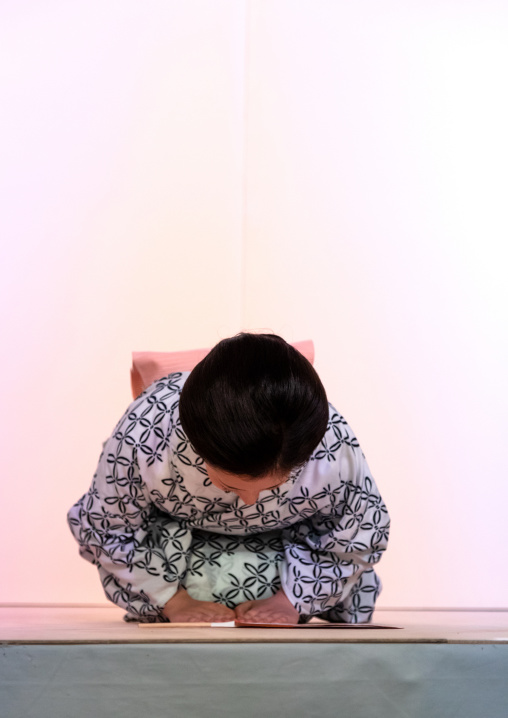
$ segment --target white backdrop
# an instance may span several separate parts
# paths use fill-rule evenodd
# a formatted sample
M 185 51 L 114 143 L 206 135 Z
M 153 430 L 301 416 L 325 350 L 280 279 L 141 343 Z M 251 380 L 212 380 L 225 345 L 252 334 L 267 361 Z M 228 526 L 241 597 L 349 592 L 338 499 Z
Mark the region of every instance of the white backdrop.
M 0 10 L 0 60 L 3 103 L 0 174 L 2 213 L 2 455 L 4 459 L 0 528 L 3 574 L 0 601 L 104 602 L 96 569 L 80 559 L 64 518 L 67 510 L 89 487 L 101 446 L 130 400 L 129 367 L 132 350 L 172 350 L 208 346 L 240 330 L 270 329 L 290 340 L 314 338 L 317 367 L 331 400 L 354 428 L 392 516 L 391 544 L 378 569 L 385 585 L 379 606 L 414 607 L 507 607 L 508 583 L 503 565 L 504 509 L 508 502 L 505 432 L 508 291 L 506 285 L 508 127 L 508 6 L 492 0 L 401 1 L 287 0 L 152 2 L 23 2 Z

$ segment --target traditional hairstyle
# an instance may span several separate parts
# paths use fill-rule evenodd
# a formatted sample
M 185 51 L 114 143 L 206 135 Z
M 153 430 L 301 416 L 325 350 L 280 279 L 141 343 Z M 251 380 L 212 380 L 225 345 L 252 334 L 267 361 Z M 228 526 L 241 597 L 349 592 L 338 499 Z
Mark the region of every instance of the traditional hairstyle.
M 258 478 L 272 472 L 286 473 L 305 464 L 326 432 L 329 408 L 325 390 L 311 363 L 298 351 L 279 336 L 272 334 L 254 334 L 242 332 L 235 336 L 220 341 L 191 372 L 183 386 L 180 398 L 180 418 L 182 427 L 196 453 L 212 466 L 232 474 Z

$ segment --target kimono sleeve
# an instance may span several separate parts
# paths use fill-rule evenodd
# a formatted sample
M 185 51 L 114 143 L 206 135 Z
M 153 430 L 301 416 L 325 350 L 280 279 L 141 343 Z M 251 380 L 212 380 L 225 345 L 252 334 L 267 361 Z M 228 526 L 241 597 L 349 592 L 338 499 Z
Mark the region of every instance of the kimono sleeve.
M 369 621 L 381 584 L 373 569 L 386 548 L 389 534 L 389 518 L 387 509 L 375 484 L 364 456 L 357 442 L 341 447 L 334 470 L 337 484 L 336 492 L 329 492 L 332 500 L 327 508 L 283 530 L 282 535 L 285 557 L 280 569 L 282 586 L 287 596 L 303 617 L 317 615 L 334 620 L 353 623 Z
M 168 514 L 163 513 L 151 500 L 147 479 L 154 486 L 154 477 L 169 476 L 165 450 L 171 428 L 168 407 L 159 396 L 154 401 L 146 400 L 131 405 L 110 438 L 105 442 L 90 489 L 68 510 L 67 518 L 70 529 L 79 546 L 79 554 L 98 568 L 105 594 L 109 600 L 128 611 L 126 619 L 150 622 L 168 620 L 161 612 L 165 604 L 176 592 L 187 569 L 187 559 L 192 538 L 190 531 L 182 526 Z

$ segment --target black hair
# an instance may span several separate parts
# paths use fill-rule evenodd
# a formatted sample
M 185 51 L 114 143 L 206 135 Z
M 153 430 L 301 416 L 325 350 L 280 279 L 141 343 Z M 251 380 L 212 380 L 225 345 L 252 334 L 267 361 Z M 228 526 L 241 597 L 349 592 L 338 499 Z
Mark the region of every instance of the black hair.
M 180 418 L 182 427 L 196 453 L 212 466 L 232 474 L 255 478 L 274 472 L 286 473 L 302 466 L 307 462 L 326 432 L 329 412 L 326 392 L 312 364 L 297 350 L 278 335 L 241 332 L 235 336 L 221 340 L 191 372 L 183 386 L 180 398 Z

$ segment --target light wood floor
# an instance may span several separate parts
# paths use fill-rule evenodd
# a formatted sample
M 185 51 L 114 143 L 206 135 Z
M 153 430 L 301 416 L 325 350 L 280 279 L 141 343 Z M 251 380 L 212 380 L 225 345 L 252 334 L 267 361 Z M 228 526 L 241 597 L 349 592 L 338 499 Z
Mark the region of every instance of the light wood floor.
M 113 605 L 96 606 L 0 605 L 0 641 L 4 644 L 102 644 L 125 643 L 268 643 L 319 642 L 332 643 L 343 642 L 366 643 L 472 643 L 498 644 L 508 643 L 508 611 L 414 611 L 378 610 L 374 616 L 373 623 L 402 627 L 398 630 L 370 629 L 319 629 L 216 628 L 206 627 L 180 628 L 163 626 L 144 630 L 134 623 L 127 623 L 122 620 L 125 611 Z

